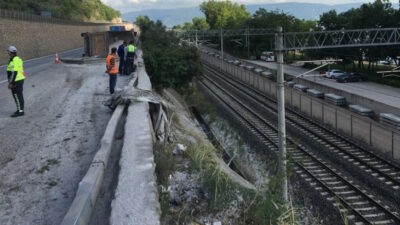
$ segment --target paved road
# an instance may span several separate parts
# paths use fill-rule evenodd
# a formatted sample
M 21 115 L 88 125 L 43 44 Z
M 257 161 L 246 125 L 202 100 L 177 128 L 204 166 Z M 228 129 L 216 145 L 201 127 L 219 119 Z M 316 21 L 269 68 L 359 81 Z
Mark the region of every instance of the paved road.
M 15 110 L 15 104 L 5 82 L 0 85 L 0 220 L 0 225 L 29 224 L 59 224 L 70 206 L 79 182 L 88 169 L 94 155 L 98 149 L 101 137 L 112 112 L 103 103 L 109 98 L 108 83 L 108 77 L 105 73 L 105 62 L 85 65 L 54 64 L 54 56 L 48 56 L 27 61 L 25 65 L 27 76 L 24 86 L 25 110 L 26 116 L 17 118 L 9 117 Z M 61 53 L 61 57 L 80 56 L 82 49 Z M 127 77 L 118 77 L 117 85 L 120 89 Z M 0 78 L 5 78 L 3 69 Z
M 397 88 L 385 85 L 369 82 L 340 83 L 333 80 L 319 77 L 306 77 L 305 79 L 330 87 L 344 91 L 356 95 L 362 96 L 385 104 L 400 109 L 400 88 Z M 289 65 L 284 65 L 284 71 L 285 73 L 293 76 L 297 76 L 309 70 L 303 68 Z M 263 66 L 272 69 L 276 70 L 276 62 L 268 62 L 249 60 L 249 62 Z
M 55 57 L 54 55 L 47 55 L 49 56 L 45 56 L 28 60 L 24 60 L 24 69 L 27 76 L 27 78 L 34 75 L 38 72 L 42 70 L 51 64 L 54 63 Z M 78 57 L 82 55 L 84 50 L 83 47 L 71 50 L 59 53 L 59 57 L 61 58 L 66 57 Z M 7 83 L 7 79 L 6 70 L 7 65 L 4 65 L 0 66 L 0 85 L 6 83 Z

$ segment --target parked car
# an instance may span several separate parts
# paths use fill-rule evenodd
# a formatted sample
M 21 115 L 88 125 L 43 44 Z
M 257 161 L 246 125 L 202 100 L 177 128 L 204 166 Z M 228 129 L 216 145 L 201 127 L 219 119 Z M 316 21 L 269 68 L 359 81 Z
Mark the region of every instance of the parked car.
M 380 60 L 378 63 L 385 65 L 389 65 L 392 63 L 386 60 Z
M 326 77 L 328 78 L 335 79 L 339 76 L 344 75 L 348 74 L 347 73 L 343 71 L 335 69 L 331 70 L 326 73 Z
M 360 73 L 349 73 L 351 74 L 346 74 L 338 76 L 336 79 L 336 81 L 341 83 L 354 82 L 364 81 L 366 80 L 365 75 L 364 75 Z

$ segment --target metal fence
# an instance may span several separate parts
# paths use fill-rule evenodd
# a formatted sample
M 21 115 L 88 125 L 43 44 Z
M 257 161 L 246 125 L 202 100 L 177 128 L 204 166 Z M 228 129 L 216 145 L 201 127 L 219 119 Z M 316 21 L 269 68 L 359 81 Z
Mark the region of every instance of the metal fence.
M 46 23 L 60 24 L 73 25 L 78 25 L 83 26 L 92 25 L 90 26 L 97 25 L 105 25 L 109 23 L 98 23 L 84 22 L 80 21 L 63 19 L 48 17 L 37 15 L 27 13 L 23 12 L 10 10 L 0 9 L 0 18 L 8 19 L 21 20 L 37 22 Z

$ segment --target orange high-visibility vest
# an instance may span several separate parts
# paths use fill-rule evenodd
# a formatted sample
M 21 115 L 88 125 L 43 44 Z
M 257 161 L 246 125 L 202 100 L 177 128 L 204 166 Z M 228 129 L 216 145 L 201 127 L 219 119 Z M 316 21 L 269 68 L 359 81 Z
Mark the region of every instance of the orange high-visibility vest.
M 107 56 L 106 61 L 107 68 L 107 72 L 111 74 L 117 74 L 119 71 L 116 63 L 115 56 L 116 55 L 111 54 Z

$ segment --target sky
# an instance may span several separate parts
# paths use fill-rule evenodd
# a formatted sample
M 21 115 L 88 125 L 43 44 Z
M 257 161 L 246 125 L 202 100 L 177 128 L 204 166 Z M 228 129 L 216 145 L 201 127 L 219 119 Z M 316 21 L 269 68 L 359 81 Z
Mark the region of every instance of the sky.
M 158 9 L 179 8 L 192 7 L 197 6 L 205 0 L 100 0 L 104 3 L 118 10 L 122 13 L 133 11 L 138 11 L 148 9 Z M 272 3 L 295 2 L 316 3 L 335 4 L 339 4 L 359 2 L 372 2 L 372 0 L 323 0 L 325 1 L 317 0 L 230 0 L 242 4 L 259 4 Z M 393 0 L 392 2 L 398 2 L 397 0 Z

